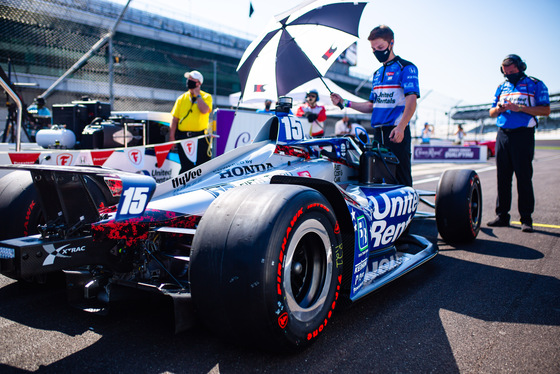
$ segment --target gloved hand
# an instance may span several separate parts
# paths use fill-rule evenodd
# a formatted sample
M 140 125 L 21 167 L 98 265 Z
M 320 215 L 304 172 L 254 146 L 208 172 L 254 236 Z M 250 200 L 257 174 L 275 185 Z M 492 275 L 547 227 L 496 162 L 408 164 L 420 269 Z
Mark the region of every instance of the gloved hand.
M 318 117 L 316 114 L 308 112 L 306 115 L 308 120 L 310 123 L 315 121 Z

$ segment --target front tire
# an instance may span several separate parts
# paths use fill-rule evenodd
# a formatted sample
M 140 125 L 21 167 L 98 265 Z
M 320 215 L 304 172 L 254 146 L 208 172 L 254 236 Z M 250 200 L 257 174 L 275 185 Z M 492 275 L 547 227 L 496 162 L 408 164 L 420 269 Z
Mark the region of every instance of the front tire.
M 342 258 L 341 237 L 333 209 L 325 198 L 318 191 L 302 186 L 280 185 L 256 185 L 236 188 L 219 197 L 209 208 L 203 216 L 194 239 L 191 256 L 190 284 L 193 301 L 202 319 L 214 330 L 274 350 L 293 350 L 307 346 L 316 340 L 326 326 L 335 308 L 340 290 L 341 274 L 337 259 Z
M 474 170 L 462 169 L 464 170 L 448 170 L 444 172 L 439 182 L 436 193 L 435 208 L 437 227 L 440 234 L 443 240 L 449 243 L 463 243 L 473 241 L 477 236 L 481 226 L 482 218 L 482 191 L 479 177 Z

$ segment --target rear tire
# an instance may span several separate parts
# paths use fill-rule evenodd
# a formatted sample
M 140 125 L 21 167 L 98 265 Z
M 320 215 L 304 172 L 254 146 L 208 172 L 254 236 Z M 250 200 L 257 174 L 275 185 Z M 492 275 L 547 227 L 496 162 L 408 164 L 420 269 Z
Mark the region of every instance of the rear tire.
M 449 243 L 459 243 L 470 242 L 476 238 L 480 229 L 482 218 L 482 191 L 479 177 L 475 171 L 471 170 L 447 170 L 443 174 L 439 182 L 436 193 L 435 208 L 437 227 L 440 234 L 443 240 Z
M 325 198 L 317 191 L 303 186 L 281 185 L 253 185 L 233 189 L 216 199 L 203 216 L 193 242 L 190 275 L 191 291 L 194 304 L 204 322 L 214 330 L 271 350 L 295 350 L 309 345 L 320 335 L 331 317 L 336 305 L 340 289 L 341 273 L 336 259 L 342 256 L 342 241 L 333 209 Z
M 37 226 L 43 222 L 43 217 L 38 199 L 38 194 L 33 184 L 30 173 L 26 171 L 15 171 L 8 174 L 0 179 L 0 240 L 32 235 L 38 233 Z

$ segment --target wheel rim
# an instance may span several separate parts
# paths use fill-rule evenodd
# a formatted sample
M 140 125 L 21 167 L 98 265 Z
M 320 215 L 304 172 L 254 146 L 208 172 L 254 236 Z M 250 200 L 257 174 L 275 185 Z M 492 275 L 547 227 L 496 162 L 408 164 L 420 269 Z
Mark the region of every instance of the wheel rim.
M 470 206 L 471 222 L 473 228 L 476 229 L 478 228 L 480 224 L 481 209 L 480 192 L 479 194 L 478 184 L 475 182 L 473 190 L 471 194 L 471 202 Z
M 293 316 L 302 322 L 306 322 L 312 319 L 320 313 L 328 295 L 332 278 L 332 255 L 330 238 L 324 226 L 318 220 L 310 219 L 301 224 L 296 230 L 292 237 L 286 254 L 286 258 L 283 283 L 288 306 Z

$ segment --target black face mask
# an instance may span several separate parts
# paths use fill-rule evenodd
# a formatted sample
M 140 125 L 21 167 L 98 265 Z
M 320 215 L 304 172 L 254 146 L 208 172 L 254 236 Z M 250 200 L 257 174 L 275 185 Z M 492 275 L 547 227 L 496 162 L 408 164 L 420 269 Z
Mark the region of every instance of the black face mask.
M 188 89 L 192 89 L 196 88 L 197 84 L 197 82 L 193 80 L 188 79 L 187 82 L 187 87 Z
M 522 72 L 516 72 L 518 73 L 508 74 L 504 74 L 505 78 L 511 83 L 514 85 L 516 85 L 520 79 L 521 80 L 524 76 L 525 74 Z
M 380 63 L 383 63 L 387 61 L 389 57 L 390 53 L 390 45 L 388 48 L 382 51 L 375 51 L 373 52 L 375 56 Z

